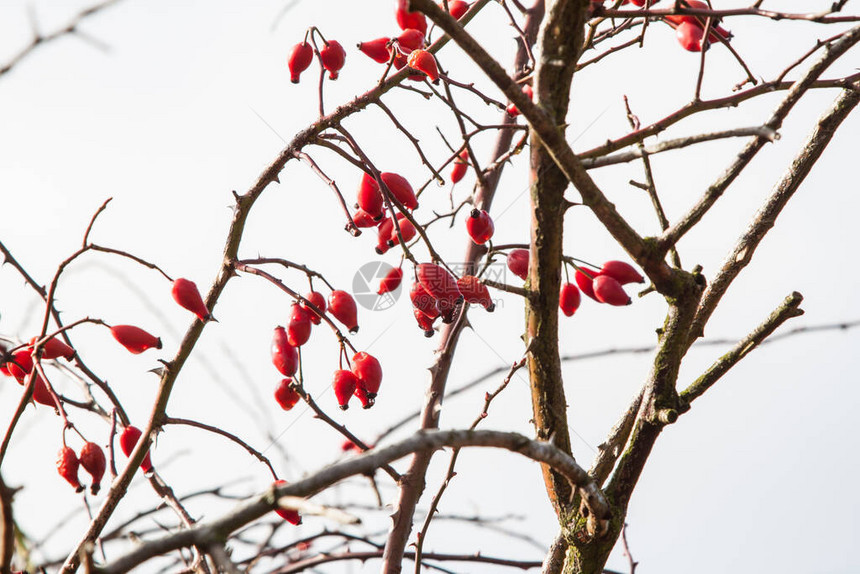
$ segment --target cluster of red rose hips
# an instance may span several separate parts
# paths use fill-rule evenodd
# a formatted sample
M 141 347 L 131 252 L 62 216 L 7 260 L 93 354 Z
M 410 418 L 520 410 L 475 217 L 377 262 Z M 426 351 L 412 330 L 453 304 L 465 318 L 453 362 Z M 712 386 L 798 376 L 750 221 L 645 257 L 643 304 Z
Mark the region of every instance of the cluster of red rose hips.
M 435 83 L 439 78 L 438 66 L 434 56 L 424 49 L 427 24 L 425 16 L 418 12 L 407 11 L 405 0 L 398 0 L 395 15 L 402 33 L 395 37 L 383 37 L 357 44 L 358 49 L 377 62 L 384 64 L 391 64 L 399 70 L 406 66 L 419 73 L 410 75 L 410 79 L 421 81 L 426 77 Z M 335 80 L 345 63 L 346 53 L 344 49 L 337 41 L 325 39 L 317 28 L 311 28 L 302 42 L 292 47 L 288 60 L 288 65 L 292 83 L 298 83 L 301 75 L 312 63 L 315 50 L 318 54 L 322 67 L 330 73 L 330 79 Z M 468 11 L 469 4 L 461 0 L 448 1 L 449 11 L 455 18 L 459 18 Z M 324 47 L 317 49 L 315 35 L 318 35 Z
M 318 29 L 312 28 L 305 36 L 304 40 L 292 48 L 288 61 L 288 65 L 292 83 L 299 83 L 300 75 L 311 65 L 315 51 L 319 54 L 320 62 L 324 70 L 328 71 L 330 80 L 336 80 L 345 63 L 346 53 L 340 43 L 334 40 L 326 40 Z M 319 35 L 323 47 L 315 50 L 316 46 L 314 34 Z M 309 35 L 313 46 L 308 41 Z
M 473 304 L 479 304 L 492 313 L 495 305 L 487 288 L 477 277 L 466 275 L 457 279 L 444 267 L 432 263 L 421 263 L 416 268 L 416 281 L 412 286 L 410 294 L 415 320 L 428 338 L 434 334 L 433 326 L 436 320 L 441 318 L 443 323 L 450 323 L 454 321 L 457 311 L 464 301 Z
M 93 478 L 91 489 L 92 494 L 97 494 L 105 469 L 105 456 L 102 450 L 95 442 L 85 442 L 79 457 L 71 447 L 63 446 L 58 456 L 57 467 L 60 475 L 80 492 L 83 488 L 78 477 L 78 470 L 81 465 Z M 0 374 L 14 377 L 18 383 L 23 385 L 32 373 L 34 382 L 32 398 L 36 403 L 57 407 L 49 386 L 35 367 L 33 355 L 38 338 L 34 337 L 28 345 L 5 355 L 0 363 Z M 133 354 L 139 354 L 151 348 L 161 349 L 162 343 L 159 338 L 140 328 L 132 325 L 113 325 L 110 331 L 115 340 Z M 195 314 L 203 322 L 212 318 L 194 282 L 180 277 L 173 282 L 171 295 L 179 305 Z M 72 361 L 77 353 L 73 348 L 55 336 L 47 339 L 42 345 L 40 360 L 55 360 L 61 358 Z M 127 425 L 120 436 L 120 447 L 126 456 L 130 455 L 141 435 L 141 431 L 132 425 Z M 145 472 L 153 470 L 148 452 L 140 468 Z
M 579 307 L 582 292 L 595 301 L 615 306 L 625 306 L 631 304 L 632 300 L 623 289 L 623 285 L 630 283 L 644 283 L 644 278 L 632 266 L 625 262 L 613 260 L 605 262 L 599 271 L 583 266 L 577 266 L 574 275 L 575 284 L 566 281 L 561 285 L 559 297 L 559 307 L 566 316 L 572 316 Z M 509 270 L 523 280 L 527 279 L 529 260 L 529 251 L 525 249 L 514 249 L 509 252 L 507 258 L 507 266 Z
M 289 322 L 286 328 L 278 325 L 274 330 L 271 349 L 273 366 L 285 377 L 277 384 L 274 395 L 277 402 L 285 410 L 291 410 L 302 397 L 296 387 L 298 383 L 293 378 L 298 370 L 299 364 L 298 349 L 309 340 L 312 324 L 318 324 L 327 311 L 353 333 L 357 332 L 357 306 L 352 296 L 341 290 L 333 290 L 326 305 L 325 297 L 315 291 L 310 292 L 301 303 L 293 304 Z M 358 352 L 353 356 L 351 370 L 340 369 L 335 372 L 333 382 L 336 398 L 341 409 L 347 409 L 350 398 L 356 395 L 365 409 L 373 406 L 382 380 L 382 370 L 378 359 L 365 352 Z
M 80 483 L 78 475 L 79 466 L 81 466 L 92 476 L 91 493 L 96 496 L 100 489 L 100 484 L 106 469 L 106 457 L 100 446 L 93 442 L 86 442 L 81 449 L 79 457 L 72 448 L 64 445 L 59 452 L 57 463 L 57 468 L 60 475 L 79 492 L 83 491 L 85 487 Z
M 680 45 L 688 51 L 699 52 L 708 48 L 711 42 L 730 41 L 733 34 L 719 25 L 719 20 L 713 20 L 708 40 L 704 41 L 704 29 L 706 25 L 706 17 L 691 15 L 669 15 L 662 19 L 676 31 L 676 37 Z M 710 10 L 711 8 L 706 2 L 699 0 L 680 0 L 681 7 L 699 10 Z M 621 4 L 632 4 L 638 7 L 646 6 L 646 0 L 624 0 Z M 604 4 L 604 0 L 591 0 L 592 6 Z M 656 4 L 660 0 L 651 0 L 650 5 Z
M 57 467 L 58 473 L 63 478 L 79 492 L 83 491 L 84 487 L 80 482 L 78 474 L 79 467 L 83 467 L 92 477 L 90 490 L 94 496 L 100 491 L 100 484 L 106 469 L 106 457 L 101 447 L 93 442 L 86 442 L 81 449 L 80 455 L 77 455 L 71 447 L 64 445 L 58 454 Z M 121 432 L 119 440 L 121 449 L 126 456 L 130 456 L 143 432 L 130 424 Z M 149 473 L 153 469 L 149 453 L 147 453 L 141 465 L 141 470 L 145 473 Z

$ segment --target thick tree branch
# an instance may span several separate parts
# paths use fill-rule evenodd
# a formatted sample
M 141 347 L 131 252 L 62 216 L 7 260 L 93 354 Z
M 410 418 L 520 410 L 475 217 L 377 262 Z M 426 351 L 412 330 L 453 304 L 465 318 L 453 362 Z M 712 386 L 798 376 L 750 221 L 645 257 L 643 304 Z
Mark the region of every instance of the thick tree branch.
M 530 237 L 527 288 L 531 296 L 526 299 L 526 341 L 534 426 L 539 439 L 550 440 L 567 453 L 571 449 L 567 415 L 567 405 L 559 355 L 558 308 L 563 252 L 564 219 L 566 202 L 564 194 L 569 184 L 568 179 L 556 164 L 552 155 L 533 130 L 530 151 Z M 534 91 L 538 107 L 548 114 L 553 127 L 564 125 L 569 105 L 572 79 L 583 42 L 586 13 L 586 4 L 560 0 L 551 4 L 541 30 L 539 42 L 542 51 L 534 72 Z M 571 521 L 573 496 L 568 483 L 551 468 L 544 464 L 542 471 L 548 497 L 562 527 Z
M 536 461 L 551 465 L 564 475 L 581 493 L 595 526 L 602 529 L 608 516 L 608 507 L 603 495 L 583 469 L 568 455 L 549 443 L 529 439 L 519 434 L 495 431 L 421 431 L 397 444 L 384 448 L 372 450 L 356 457 L 330 466 L 305 479 L 276 488 L 245 503 L 221 518 L 141 544 L 137 549 L 96 571 L 101 574 L 117 574 L 128 571 L 155 556 L 193 545 L 207 546 L 215 541 L 224 539 L 236 530 L 271 511 L 283 496 L 309 497 L 351 476 L 366 474 L 382 466 L 414 452 L 434 450 L 444 447 L 492 447 L 506 449 Z

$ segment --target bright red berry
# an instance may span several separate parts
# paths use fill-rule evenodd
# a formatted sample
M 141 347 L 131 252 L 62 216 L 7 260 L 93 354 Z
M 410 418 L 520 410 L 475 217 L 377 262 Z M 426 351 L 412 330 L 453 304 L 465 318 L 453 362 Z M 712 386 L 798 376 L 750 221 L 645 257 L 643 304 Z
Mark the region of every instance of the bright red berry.
M 593 280 L 600 272 L 583 267 L 576 269 L 574 277 L 576 283 L 582 293 L 595 300 L 598 300 L 594 293 Z
M 400 234 L 405 242 L 408 242 L 416 236 L 417 232 L 413 223 L 400 212 L 397 216 L 397 223 L 400 230 Z M 392 227 L 388 244 L 391 247 L 398 245 L 400 242 L 400 238 L 397 233 L 397 229 L 392 224 Z
M 526 249 L 515 249 L 510 251 L 507 257 L 507 266 L 509 270 L 517 276 L 524 280 L 527 279 L 529 262 L 529 251 Z
M 35 402 L 43 405 L 52 407 L 56 409 L 56 404 L 52 395 L 46 383 L 38 372 L 36 373 L 34 378 L 32 398 Z
M 50 360 L 62 357 L 68 360 L 72 360 L 75 354 L 75 350 L 60 339 L 56 337 L 53 337 L 44 343 L 42 350 L 42 359 Z M 34 347 L 39 337 L 33 337 L 30 341 L 30 348 Z
M 375 249 L 376 253 L 381 255 L 387 252 L 391 248 L 390 239 L 393 232 L 394 234 L 394 225 L 392 217 L 385 217 L 379 224 L 377 228 L 378 237 L 377 238 L 377 245 Z
M 433 326 L 435 319 L 428 316 L 418 309 L 413 309 L 415 320 L 424 333 L 425 337 L 432 337 L 434 333 Z M 438 316 L 438 308 L 437 310 L 437 318 Z
M 448 10 L 451 15 L 454 19 L 459 19 L 467 12 L 470 7 L 469 3 L 462 0 L 448 0 Z M 444 4 L 440 4 L 441 7 L 444 7 Z
M 354 223 L 356 227 L 361 228 L 369 228 L 377 226 L 379 222 L 375 220 L 370 214 L 363 210 L 359 208 L 354 213 L 352 217 Z
M 298 356 L 295 347 L 289 344 L 287 333 L 283 327 L 279 326 L 274 329 L 274 333 L 271 348 L 272 361 L 277 370 L 283 375 L 289 377 L 293 376 L 296 372 L 298 368 Z
M 102 448 L 97 444 L 92 442 L 88 442 L 82 447 L 79 458 L 80 464 L 92 477 L 91 492 L 94 496 L 100 491 L 100 484 L 105 472 L 106 466 L 106 458 Z
M 411 51 L 406 64 L 411 68 L 427 75 L 431 82 L 437 82 L 439 75 L 438 66 L 434 57 L 431 53 L 421 49 Z
M 352 371 L 358 380 L 358 387 L 362 388 L 366 393 L 369 399 L 374 399 L 378 392 L 382 378 L 382 369 L 380 363 L 374 356 L 362 351 L 355 354 L 352 360 Z
M 310 314 L 307 310 L 295 302 L 291 307 L 290 320 L 286 329 L 287 335 L 287 341 L 291 347 L 299 347 L 307 342 L 310 336 L 312 323 L 311 324 Z
M 298 525 L 302 523 L 302 519 L 297 510 L 277 508 L 275 510 L 276 514 L 291 524 Z M 275 481 L 275 486 L 285 485 L 288 482 L 280 479 Z
M 603 275 L 598 275 L 593 282 L 595 296 L 598 301 L 615 306 L 624 306 L 632 303 L 631 299 L 624 291 L 620 283 L 612 277 Z
M 25 378 L 32 370 L 34 366 L 30 350 L 28 349 L 20 349 L 12 354 L 11 360 L 5 364 L 7 369 L 12 376 L 15 377 L 19 384 L 23 384 Z
M 344 452 L 348 452 L 354 450 L 361 450 L 352 440 L 346 439 L 341 445 L 341 450 Z
M 412 286 L 410 293 L 410 298 L 415 309 L 419 311 L 431 320 L 439 317 L 440 312 L 437 304 L 437 300 L 423 287 L 418 280 Z
M 630 283 L 644 283 L 644 278 L 630 264 L 620 261 L 612 260 L 604 263 L 599 273 L 601 275 L 607 275 L 617 280 L 620 284 L 624 285 Z
M 357 313 L 357 309 L 355 301 L 351 295 L 345 291 L 340 290 L 336 290 L 331 293 L 328 303 L 329 312 L 352 333 L 358 332 Z
M 355 392 L 358 385 L 358 379 L 352 371 L 341 369 L 334 372 L 333 385 L 339 407 L 345 411 L 348 407 L 348 402 Z
M 379 295 L 395 291 L 401 284 L 403 273 L 401 268 L 392 268 L 381 281 L 377 293 Z
M 476 277 L 469 275 L 457 279 L 457 284 L 460 291 L 463 295 L 466 301 L 472 304 L 477 304 L 481 305 L 488 311 L 492 312 L 495 308 L 495 304 L 491 298 L 489 291 L 485 285 Z
M 390 58 L 390 53 L 388 47 L 391 38 L 385 37 L 360 43 L 357 46 L 359 50 L 374 60 L 379 63 L 387 63 Z
M 324 313 L 326 309 L 326 302 L 324 296 L 316 291 L 312 291 L 306 295 L 305 298 L 318 309 L 320 313 Z M 303 303 L 302 306 L 307 309 L 309 318 L 312 323 L 316 325 L 320 324 L 321 319 L 313 309 Z
M 580 305 L 581 299 L 580 291 L 575 284 L 567 283 L 563 283 L 560 288 L 559 301 L 559 307 L 565 315 L 569 317 L 573 315 Z
M 702 30 L 702 36 L 706 22 L 706 18 L 702 16 L 692 15 L 669 15 L 664 18 L 667 24 L 677 29 L 681 24 L 686 23 L 696 26 Z M 715 42 L 720 38 L 729 42 L 732 37 L 732 33 L 719 25 L 719 20 L 713 19 L 711 33 L 708 40 Z M 699 10 L 711 10 L 708 4 L 699 0 L 685 0 L 686 7 Z M 695 52 L 701 50 L 691 50 Z
M 84 490 L 84 486 L 80 482 L 78 476 L 79 461 L 73 449 L 67 446 L 63 446 L 59 452 L 57 463 L 57 469 L 61 477 L 63 478 L 76 489 L 76 493 Z
M 278 384 L 274 392 L 274 397 L 283 410 L 288 411 L 292 409 L 297 404 L 301 398 L 300 394 L 292 387 L 293 379 L 288 377 L 281 380 Z
M 506 109 L 507 113 L 512 117 L 519 116 L 520 112 L 514 103 L 510 103 Z M 523 84 L 522 89 L 523 93 L 531 100 L 533 100 L 533 92 L 532 87 L 528 84 Z
M 179 305 L 195 314 L 200 320 L 205 322 L 211 319 L 211 315 L 204 302 L 195 283 L 187 279 L 181 278 L 177 278 L 173 283 L 171 292 L 174 299 Z
M 370 398 L 366 390 L 360 385 L 361 384 L 357 385 L 355 390 L 354 395 L 360 402 L 362 406 L 362 408 L 367 409 L 371 408 L 375 403 L 375 399 Z
M 345 63 L 346 52 L 342 46 L 335 40 L 330 40 L 320 51 L 320 57 L 324 68 L 329 71 L 329 79 L 334 80 L 338 79 L 339 72 L 343 67 Z
M 130 352 L 134 354 L 139 354 L 151 348 L 162 349 L 162 343 L 160 338 L 154 336 L 142 329 L 131 325 L 115 325 L 110 329 L 114 338 Z
M 494 224 L 488 213 L 484 210 L 473 209 L 466 221 L 467 232 L 475 243 L 481 245 L 487 242 L 494 235 Z
M 119 440 L 121 449 L 126 456 L 130 456 L 134 449 L 142 434 L 142 431 L 135 426 L 129 425 L 122 432 Z M 148 451 L 140 466 L 141 470 L 145 473 L 149 472 L 153 469 L 149 452 Z
M 679 43 L 684 49 L 693 52 L 701 52 L 703 48 L 703 43 L 704 31 L 698 23 L 685 22 L 679 23 L 676 29 L 676 36 Z
M 409 54 L 413 51 L 424 47 L 425 37 L 424 32 L 414 29 L 405 29 L 396 39 L 401 52 L 405 55 Z
M 288 60 L 288 66 L 290 73 L 292 83 L 298 83 L 301 73 L 309 67 L 313 59 L 313 48 L 308 42 L 304 41 L 295 45 L 291 51 Z
M 455 278 L 448 270 L 441 266 L 431 263 L 423 263 L 418 265 L 416 274 L 418 279 L 425 291 L 438 301 L 453 303 L 462 297 Z
M 450 174 L 450 179 L 452 183 L 457 183 L 463 179 L 468 170 L 468 152 L 464 149 L 454 161 Z
M 359 207 L 370 215 L 377 221 L 384 215 L 384 200 L 377 183 L 373 177 L 365 172 L 362 176 L 357 195 L 357 203 Z
M 413 210 L 418 207 L 418 202 L 414 190 L 409 182 L 403 177 L 396 173 L 384 172 L 379 176 L 395 198 L 404 206 L 408 209 Z
M 398 26 L 402 29 L 414 29 L 419 30 L 422 34 L 426 34 L 427 28 L 427 22 L 423 13 L 416 11 L 408 11 L 408 0 L 396 0 L 396 11 L 395 15 Z

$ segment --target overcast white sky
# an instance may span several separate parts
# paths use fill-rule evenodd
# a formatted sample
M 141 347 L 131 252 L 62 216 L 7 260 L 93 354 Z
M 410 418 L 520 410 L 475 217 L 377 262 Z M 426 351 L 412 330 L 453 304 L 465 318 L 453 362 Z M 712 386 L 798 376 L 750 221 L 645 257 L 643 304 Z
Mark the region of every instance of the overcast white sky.
M 58 263 L 79 246 L 88 219 L 107 197 L 115 198 L 94 228 L 93 241 L 132 252 L 207 288 L 218 270 L 230 216 L 231 190 L 244 191 L 289 139 L 317 116 L 313 68 L 299 86 L 290 84 L 285 62 L 288 51 L 314 23 L 349 50 L 341 80 L 326 83 L 327 110 L 374 85 L 381 68 L 353 48 L 357 42 L 397 33 L 389 2 L 308 1 L 296 3 L 278 19 L 286 0 L 265 2 L 125 0 L 81 26 L 102 48 L 71 36 L 39 49 L 0 81 L 0 239 L 39 281 L 47 284 Z M 858 332 L 848 331 L 798 336 L 757 350 L 662 435 L 631 504 L 629 538 L 641 573 L 763 571 L 844 573 L 856 571 L 860 508 L 857 488 Z M 856 113 L 844 126 L 712 320 L 708 337 L 741 337 L 754 327 L 793 289 L 804 293 L 806 314 L 788 328 L 860 319 L 856 167 L 860 128 Z M 278 378 L 267 357 L 272 326 L 287 321 L 288 300 L 256 277 L 232 280 L 192 360 L 181 376 L 167 413 L 223 426 L 264 451 L 289 481 L 340 457 L 338 436 L 300 406 L 284 414 L 270 397 Z M 143 425 L 155 393 L 157 358 L 171 358 L 191 318 L 170 300 L 169 284 L 156 273 L 110 257 L 89 255 L 70 268 L 60 285 L 58 303 L 68 321 L 85 316 L 142 326 L 163 337 L 165 349 L 133 357 L 117 347 L 104 329 L 85 325 L 72 336 L 90 366 L 113 384 L 134 420 Z M 293 162 L 256 205 L 243 240 L 242 256 L 276 256 L 307 263 L 339 288 L 349 289 L 360 264 L 381 259 L 396 265 L 396 250 L 377 258 L 374 233 L 351 239 L 331 191 L 305 167 Z M 643 122 L 654 121 L 691 98 L 699 59 L 679 49 L 668 26 L 655 25 L 644 48 L 578 75 L 568 135 L 579 151 L 627 131 L 621 96 L 626 93 Z M 386 373 L 376 408 L 339 413 L 328 386 L 337 356 L 335 339 L 319 328 L 304 354 L 306 383 L 325 409 L 369 441 L 389 423 L 420 405 L 436 341 L 422 338 L 405 297 L 388 311 L 362 311 L 356 345 L 379 356 Z M 62 425 L 50 412 L 28 409 L 2 470 L 6 483 L 25 487 L 15 499 L 20 525 L 37 540 L 73 510 L 78 514 L 51 536 L 37 559 L 62 556 L 86 522 L 80 500 L 54 472 Z M 535 465 L 507 455 L 467 452 L 440 509 L 446 514 L 522 517 L 502 524 L 548 545 L 557 530 Z M 701 263 L 709 277 L 836 92 L 811 94 L 738 183 L 679 248 L 686 267 Z M 575 455 L 583 467 L 649 371 L 648 354 L 577 362 L 564 366 Z M 179 494 L 244 478 L 236 492 L 265 488 L 271 478 L 264 467 L 233 445 L 193 430 L 172 427 L 160 439 L 153 459 Z M 653 294 L 622 310 L 585 301 L 575 317 L 561 321 L 564 354 L 652 343 L 666 306 Z M 522 305 L 515 297 L 503 296 L 493 315 L 475 309 L 456 356 L 450 389 L 522 356 Z M 757 76 L 768 78 L 836 28 L 746 18 L 728 21 L 735 43 Z M 743 144 L 733 140 L 654 158 L 657 183 L 670 218 L 681 215 Z M 427 177 L 409 143 L 377 110 L 346 122 L 379 167 L 422 183 Z M 544 549 L 453 521 L 438 521 L 424 548 L 540 560 Z M 33 5 L 43 31 L 62 25 L 86 3 L 6 0 L 0 4 L 0 64 L 29 40 L 28 6 Z M 494 204 L 497 243 L 526 242 L 528 235 L 525 156 L 514 160 Z M 0 335 L 28 338 L 37 332 L 42 311 L 11 266 L 0 267 Z M 645 234 L 658 230 L 646 196 L 626 183 L 642 177 L 639 163 L 594 175 L 620 209 Z M 566 253 L 598 263 L 625 256 L 585 210 L 573 210 L 567 215 Z M 483 426 L 532 434 L 526 379 L 517 377 L 495 403 Z M 437 108 L 408 93 L 386 99 L 440 161 L 445 156 L 434 127 Z M 763 124 L 778 96 L 680 124 L 672 134 Z M 492 4 L 473 24 L 502 63 L 510 63 L 514 45 L 502 11 Z M 723 49 L 711 49 L 703 97 L 726 94 L 743 75 Z M 497 378 L 445 404 L 443 427 L 468 427 Z M 350 195 L 358 181 L 357 171 L 327 153 L 311 152 Z M 112 525 L 157 501 L 139 477 Z M 463 222 L 448 231 L 436 230 L 438 250 L 454 262 L 464 253 Z M 454 78 L 487 84 L 453 47 L 438 56 Z M 690 382 L 719 355 L 721 347 L 691 350 L 680 380 Z M 360 483 L 321 496 L 322 501 L 373 504 L 368 490 Z M 0 427 L 5 429 L 19 397 L 19 387 L 7 379 L 0 387 Z M 419 221 L 446 207 L 449 189 L 430 186 L 422 200 Z M 106 442 L 105 424 L 72 409 L 75 422 L 98 442 Z M 216 517 L 234 504 L 197 500 L 188 505 L 197 517 Z M 280 531 L 284 541 L 318 531 L 326 522 L 310 517 L 298 531 Z M 429 475 L 428 501 L 443 475 L 448 456 L 438 455 Z M 376 571 L 378 563 L 329 566 L 327 572 Z M 779 2 L 784 10 L 823 8 L 830 2 Z M 457 98 L 490 122 L 494 116 L 467 94 Z M 827 77 L 856 67 L 857 49 Z M 438 122 L 447 136 L 457 139 L 456 125 L 447 117 Z M 388 527 L 385 511 L 367 515 L 369 524 Z M 477 141 L 479 157 L 488 158 L 492 138 Z M 307 281 L 289 274 L 287 283 L 304 292 Z M 617 552 L 607 566 L 624 570 L 626 562 Z M 74 385 L 57 375 L 57 386 L 74 394 Z M 464 199 L 472 176 L 453 193 Z M 381 478 L 387 503 L 395 490 Z M 458 572 L 498 571 L 469 565 Z

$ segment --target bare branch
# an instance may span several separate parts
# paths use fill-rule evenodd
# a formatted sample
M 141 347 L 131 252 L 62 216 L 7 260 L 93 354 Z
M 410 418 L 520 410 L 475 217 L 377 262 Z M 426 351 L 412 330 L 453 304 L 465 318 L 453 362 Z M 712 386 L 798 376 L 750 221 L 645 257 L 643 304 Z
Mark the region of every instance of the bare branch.
M 65 36 L 79 34 L 78 26 L 87 18 L 94 15 L 119 2 L 121 0 L 107 0 L 83 10 L 73 17 L 69 23 L 53 32 L 42 35 L 34 25 L 33 36 L 32 40 L 6 63 L 0 66 L 0 78 L 12 69 L 39 47 L 50 43 Z
M 803 310 L 799 308 L 803 298 L 799 293 L 795 292 L 785 298 L 781 305 L 771 313 L 771 315 L 752 332 L 734 346 L 731 351 L 722 356 L 686 389 L 680 394 L 680 398 L 687 404 L 681 407 L 688 409 L 691 402 L 703 394 L 735 365 L 753 350 L 762 344 L 766 338 L 787 320 L 803 314 Z

